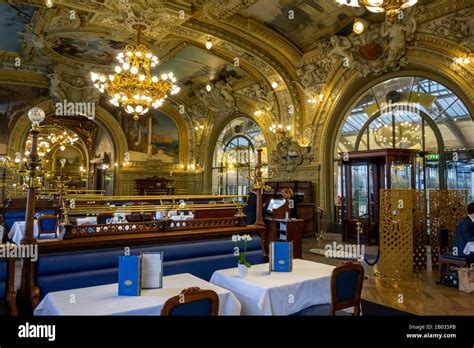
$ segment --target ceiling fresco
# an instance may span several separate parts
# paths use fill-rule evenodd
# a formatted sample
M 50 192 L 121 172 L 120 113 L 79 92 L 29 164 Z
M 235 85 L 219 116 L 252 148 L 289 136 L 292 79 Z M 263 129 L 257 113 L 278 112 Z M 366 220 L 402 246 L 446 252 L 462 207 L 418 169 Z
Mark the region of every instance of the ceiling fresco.
M 294 43 L 305 52 L 315 47 L 317 39 L 325 36 L 346 26 L 349 19 L 361 15 L 364 11 L 361 9 L 338 5 L 335 1 L 301 0 L 267 0 L 258 2 L 239 13 L 243 15 L 264 23 L 281 34 Z
M 0 51 L 4 51 L 19 52 L 20 48 L 20 44 L 18 32 L 22 32 L 25 31 L 25 27 L 30 21 L 36 9 L 36 7 L 25 5 L 12 5 L 4 3 L 0 3 L 0 30 L 2 37 L 0 41 Z
M 115 61 L 115 57 L 119 52 L 124 50 L 126 44 L 122 42 L 119 42 L 94 36 L 89 36 L 82 34 L 80 38 L 72 36 L 73 37 L 67 37 L 67 36 L 56 39 L 53 48 L 57 53 L 69 58 L 79 60 L 88 63 L 103 65 L 111 65 Z
M 166 62 L 159 64 L 156 70 L 158 73 L 164 71 L 172 71 L 179 81 L 182 87 L 194 85 L 201 85 L 229 77 L 239 78 L 245 75 L 244 71 L 238 68 L 217 56 L 210 54 L 205 50 L 192 45 L 187 45 L 172 58 Z

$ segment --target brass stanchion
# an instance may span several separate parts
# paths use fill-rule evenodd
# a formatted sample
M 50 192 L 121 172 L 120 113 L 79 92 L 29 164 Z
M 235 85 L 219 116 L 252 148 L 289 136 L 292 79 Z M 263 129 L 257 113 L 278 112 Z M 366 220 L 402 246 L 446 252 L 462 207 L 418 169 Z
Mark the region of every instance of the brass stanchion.
M 32 123 L 32 127 L 30 131 L 31 139 L 31 148 L 29 156 L 29 161 L 27 165 L 27 196 L 25 220 L 25 231 L 24 238 L 20 241 L 21 245 L 36 245 L 37 242 L 34 236 L 34 227 L 35 205 L 36 195 L 35 180 L 36 172 L 39 161 L 37 148 L 39 129 L 39 124 L 45 119 L 45 112 L 41 109 L 36 107 L 29 110 L 28 117 Z M 23 262 L 20 291 L 19 290 L 20 300 L 20 309 L 22 313 L 30 315 L 39 302 L 39 292 L 36 286 L 36 282 L 35 267 L 34 263 L 30 257 L 24 257 Z

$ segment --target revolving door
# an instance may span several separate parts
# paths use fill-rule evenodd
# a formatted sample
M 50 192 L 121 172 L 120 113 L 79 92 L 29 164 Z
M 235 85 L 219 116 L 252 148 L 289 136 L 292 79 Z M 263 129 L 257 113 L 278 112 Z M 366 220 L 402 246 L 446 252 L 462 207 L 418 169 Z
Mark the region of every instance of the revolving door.
M 380 199 L 380 190 L 388 188 L 393 189 L 414 189 L 422 185 L 420 178 L 421 159 L 418 155 L 420 151 L 407 149 L 382 149 L 378 150 L 356 151 L 341 154 L 342 173 L 341 177 L 342 199 L 342 213 L 343 235 L 344 241 L 355 242 L 357 238 L 356 222 L 361 222 L 364 233 L 364 242 L 372 245 L 379 243 Z

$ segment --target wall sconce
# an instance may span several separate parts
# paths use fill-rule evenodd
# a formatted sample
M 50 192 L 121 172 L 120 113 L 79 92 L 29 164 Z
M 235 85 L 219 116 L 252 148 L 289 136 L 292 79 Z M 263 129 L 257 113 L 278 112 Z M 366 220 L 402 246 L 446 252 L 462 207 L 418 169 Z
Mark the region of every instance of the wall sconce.
M 211 92 L 212 88 L 213 87 L 209 84 L 207 84 L 205 88 L 207 92 Z
M 278 88 L 279 84 L 278 81 L 274 80 L 276 81 L 274 81 L 271 83 L 271 87 L 274 89 Z
M 256 110 L 254 113 L 254 115 L 258 117 L 262 116 L 264 112 L 262 111 L 264 110 Z
M 200 124 L 198 124 L 194 127 L 195 131 L 203 130 L 204 129 L 204 125 Z

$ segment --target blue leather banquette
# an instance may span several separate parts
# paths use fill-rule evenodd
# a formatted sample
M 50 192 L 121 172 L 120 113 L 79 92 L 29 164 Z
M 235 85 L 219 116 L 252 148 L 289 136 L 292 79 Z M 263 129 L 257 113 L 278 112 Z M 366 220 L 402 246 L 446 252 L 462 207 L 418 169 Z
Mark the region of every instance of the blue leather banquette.
M 41 255 L 37 263 L 37 283 L 40 289 L 42 299 L 49 292 L 94 286 L 118 282 L 118 262 L 119 256 L 124 255 L 124 248 L 116 248 Z M 164 276 L 182 273 L 189 273 L 208 281 L 216 270 L 237 267 L 237 258 L 234 254 L 235 243 L 228 238 L 191 242 L 185 242 L 148 246 L 138 246 L 130 248 L 130 255 L 137 255 L 141 253 L 156 252 L 160 251 L 164 252 Z M 252 264 L 264 263 L 264 258 L 261 239 L 255 234 L 251 242 L 247 242 L 247 260 Z

